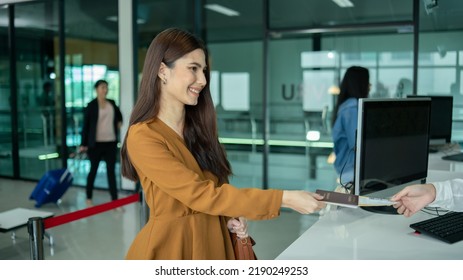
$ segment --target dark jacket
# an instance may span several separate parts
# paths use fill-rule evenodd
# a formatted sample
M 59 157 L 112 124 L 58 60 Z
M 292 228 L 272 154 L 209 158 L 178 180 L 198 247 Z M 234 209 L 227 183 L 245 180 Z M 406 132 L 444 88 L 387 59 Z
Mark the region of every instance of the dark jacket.
M 81 146 L 86 146 L 90 148 L 95 147 L 96 141 L 96 132 L 99 112 L 99 108 L 97 99 L 96 98 L 90 102 L 89 102 L 84 112 L 84 120 L 83 124 L 82 133 Z M 109 99 L 105 99 L 114 107 L 114 118 L 113 123 L 114 129 L 116 136 L 116 141 L 118 141 L 119 134 L 118 123 L 122 121 L 122 115 L 120 110 L 113 100 Z

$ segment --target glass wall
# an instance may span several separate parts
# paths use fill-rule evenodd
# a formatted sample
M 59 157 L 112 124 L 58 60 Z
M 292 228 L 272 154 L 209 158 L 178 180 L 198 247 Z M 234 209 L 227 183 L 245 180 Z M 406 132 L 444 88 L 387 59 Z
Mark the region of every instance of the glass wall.
M 81 132 L 83 120 L 83 112 L 88 103 L 97 97 L 94 87 L 96 81 L 102 79 L 108 81 L 108 91 L 107 98 L 114 100 L 116 105 L 120 105 L 118 53 L 118 0 L 112 0 L 96 1 L 84 0 L 65 1 L 64 14 L 65 21 L 64 28 L 66 30 L 65 43 L 65 100 L 67 125 L 66 138 L 69 154 L 68 165 L 74 176 L 74 184 L 85 185 L 87 175 L 90 169 L 90 162 L 82 155 L 78 155 L 78 149 L 81 143 Z M 106 163 L 101 160 L 95 182 L 95 187 L 107 188 L 106 169 Z M 119 174 L 119 158 L 116 164 L 116 174 Z M 117 184 L 120 185 L 120 176 L 116 176 Z
M 80 136 L 82 124 L 83 110 L 87 103 L 96 97 L 93 86 L 96 80 L 105 78 L 109 83 L 108 98 L 115 100 L 118 105 L 120 99 L 117 43 L 118 39 L 118 0 L 92 1 L 88 0 L 70 1 L 63 1 L 65 21 L 63 25 L 65 37 L 64 77 L 60 77 L 60 39 L 60 1 L 46 0 L 4 5 L 0 7 L 0 142 L 0 175 L 38 180 L 46 171 L 62 167 L 64 159 L 70 158 L 67 163 L 74 176 L 74 184 L 84 185 L 89 168 L 89 163 L 81 157 L 74 161 L 77 149 L 81 141 Z M 99 187 L 107 187 L 104 161 L 100 166 L 95 185 Z M 9 7 L 14 8 L 14 38 L 8 37 Z M 11 56 L 8 44 L 10 38 L 15 43 L 15 57 Z M 13 70 L 16 78 L 16 90 L 12 89 L 9 81 Z M 20 174 L 14 175 L 14 167 L 17 160 Z M 17 149 L 12 145 L 15 134 L 17 137 Z M 17 106 L 12 108 L 12 100 L 17 100 Z M 10 69 L 11 58 L 16 68 Z M 62 153 L 64 144 L 69 153 Z M 62 130 L 64 122 L 67 128 Z M 61 92 L 62 85 L 66 91 Z
M 406 97 L 406 95 L 412 94 L 413 66 L 413 33 L 405 33 L 403 34 L 392 34 L 372 35 L 366 34 L 357 36 L 338 34 L 332 34 L 322 39 L 322 45 L 328 52 L 332 52 L 338 59 L 337 68 L 339 71 L 337 77 L 341 80 L 347 68 L 354 65 L 362 66 L 369 69 L 371 87 L 370 98 L 385 98 Z
M 31 179 L 38 179 L 47 171 L 61 166 L 60 156 L 66 156 L 60 154 L 60 100 L 59 83 L 56 75 L 57 71 L 55 58 L 59 52 L 58 45 L 53 43 L 58 34 L 58 2 L 48 1 L 43 2 L 34 2 L 15 5 L 15 16 L 14 20 L 15 28 L 16 60 L 17 95 L 18 124 L 20 177 Z
M 462 79 L 463 59 L 461 58 L 463 54 L 463 32 L 452 30 L 456 29 L 462 30 L 463 22 L 452 17 L 436 9 L 429 11 L 422 9 L 420 18 L 425 22 L 420 29 L 420 42 L 418 66 L 418 84 L 417 86 L 419 95 L 449 95 L 453 96 L 453 114 L 452 141 L 462 143 L 463 141 L 463 94 Z M 443 18 L 449 16 L 452 21 L 456 25 L 451 28 L 439 22 L 427 26 L 426 21 L 435 21 L 434 17 Z M 443 5 L 448 4 L 439 2 Z
M 340 81 L 347 68 L 352 65 L 366 66 L 370 71 L 372 88 L 370 97 L 404 97 L 410 94 L 454 95 L 454 141 L 463 141 L 463 79 L 462 17 L 456 12 L 463 7 L 463 3 L 457 0 L 439 1 L 436 8 L 421 1 L 405 0 L 379 1 L 357 0 L 352 7 L 340 7 L 334 1 L 316 0 L 234 0 L 200 1 L 178 0 L 136 0 L 136 40 L 138 73 L 140 78 L 146 51 L 152 39 L 163 29 L 175 26 L 191 31 L 204 38 L 210 50 L 212 75 L 211 89 L 218 114 L 219 135 L 226 148 L 235 175 L 231 179 L 235 185 L 260 187 L 267 179 L 271 188 L 305 188 L 332 185 L 334 170 L 327 159 L 332 149 L 330 119 Z M 8 47 L 8 9 L 0 7 L 0 176 L 13 176 L 13 136 L 17 134 L 19 173 L 20 178 L 38 179 L 46 170 L 62 166 L 62 157 L 69 157 L 68 164 L 75 174 L 75 184 L 84 185 L 89 166 L 87 160 L 74 160 L 79 146 L 84 106 L 96 96 L 92 85 L 98 78 L 109 81 L 109 97 L 119 104 L 118 21 L 118 0 L 86 0 L 64 1 L 64 77 L 59 77 L 59 0 L 44 0 L 15 3 L 15 23 L 17 92 L 16 96 L 18 114 L 11 117 L 10 57 Z M 417 80 L 414 80 L 414 3 L 418 3 L 419 29 Z M 106 187 L 104 162 L 97 178 L 97 186 Z M 61 117 L 61 105 L 64 98 L 66 116 Z M 68 147 L 68 155 L 59 154 L 64 144 Z M 269 148 L 268 161 L 264 157 L 266 144 Z M 64 132 L 61 126 L 62 119 L 68 125 Z M 264 109 L 269 111 L 268 119 L 263 119 Z M 63 132 L 67 143 L 61 144 Z M 262 178 L 266 167 L 268 178 Z M 61 93 L 62 80 L 65 91 Z M 415 84 L 418 92 L 412 92 Z
M 198 15 L 193 12 L 194 11 L 196 1 L 172 0 L 159 0 L 155 1 L 149 0 L 137 0 L 137 5 L 136 9 L 137 13 L 137 17 L 135 20 L 137 23 L 137 30 L 139 32 L 135 35 L 138 46 L 138 66 L 139 80 L 140 80 L 146 53 L 147 50 L 151 42 L 158 33 L 170 27 L 178 27 L 193 32 L 195 31 L 195 19 Z
M 330 153 L 332 148 L 329 131 L 328 112 L 332 107 L 333 97 L 328 90 L 331 86 L 337 83 L 335 59 L 327 56 L 327 52 L 313 51 L 313 39 L 309 35 L 304 38 L 272 38 L 269 43 L 269 52 L 268 83 L 270 120 L 269 135 L 270 154 L 268 164 L 269 188 L 304 189 L 314 191 L 315 186 L 333 186 L 336 181 L 331 167 L 326 168 L 326 156 Z M 321 62 L 318 66 L 313 60 Z M 316 141 L 316 145 L 311 144 Z
M 463 20 L 459 12 L 463 6 L 463 2 L 454 0 L 449 1 L 441 1 L 437 2 L 433 5 L 422 6 L 420 10 L 419 50 L 417 90 L 418 95 L 442 95 L 453 96 L 453 118 L 452 141 L 462 143 L 463 139 L 463 92 L 462 77 L 463 61 L 462 57 L 463 53 Z
M 413 5 L 414 1 L 356 1 L 353 8 L 343 8 L 331 1 L 316 0 L 262 1 L 204 1 L 201 11 L 205 23 L 203 35 L 211 52 L 212 69 L 211 88 L 218 115 L 219 134 L 225 146 L 234 171 L 233 184 L 240 186 L 261 186 L 264 181 L 262 170 L 264 164 L 263 154 L 264 134 L 269 133 L 270 153 L 267 164 L 269 188 L 304 188 L 322 185 L 332 186 L 335 182 L 334 170 L 327 160 L 332 149 L 331 132 L 331 116 L 340 80 L 348 67 L 354 65 L 361 65 L 370 69 L 372 88 L 370 97 L 377 98 L 403 97 L 413 93 Z M 169 11 L 165 1 L 140 1 L 137 22 L 152 18 L 143 16 L 156 14 L 162 28 L 154 28 L 149 25 L 139 25 L 140 51 L 165 26 L 176 26 L 195 31 L 196 27 L 186 24 L 191 17 L 177 23 L 165 18 L 165 11 Z M 265 109 L 264 96 L 268 97 L 269 125 L 265 132 L 263 114 Z M 175 2 L 181 13 L 186 4 L 180 0 Z M 188 8 L 197 9 L 197 1 Z M 423 13 L 424 6 L 419 4 L 419 10 Z M 157 13 L 150 13 L 155 5 Z M 262 69 L 267 58 L 267 69 Z M 269 43 L 265 51 L 265 39 Z M 267 14 L 265 4 L 269 5 Z M 140 8 L 146 11 L 141 14 Z M 264 20 L 268 15 L 268 23 Z
M 12 143 L 11 103 L 10 88 L 10 65 L 8 44 L 9 40 L 8 30 L 9 24 L 8 7 L 0 7 L 0 176 L 13 176 Z
M 262 41 L 249 41 L 247 42 L 213 43 L 208 44 L 211 54 L 212 65 L 211 70 L 211 89 L 216 107 L 220 139 L 227 149 L 227 154 L 231 164 L 233 172 L 232 183 L 239 186 L 251 186 L 260 187 L 262 183 L 262 148 L 263 140 L 262 97 L 263 69 L 261 65 L 263 60 Z M 237 56 L 241 59 L 233 59 Z
M 264 59 L 263 46 L 263 1 L 240 1 L 206 1 L 205 7 L 206 31 L 207 44 L 210 51 L 211 69 L 211 89 L 217 113 L 220 140 L 225 145 L 234 176 L 231 179 L 231 183 L 237 186 L 254 187 L 262 187 L 263 160 L 262 155 L 263 133 L 263 63 Z M 231 9 L 229 15 L 217 11 L 213 5 L 219 5 Z
M 269 187 L 277 188 L 283 185 L 287 188 L 296 189 L 304 188 L 313 192 L 316 188 L 333 189 L 336 185 L 336 175 L 329 156 L 332 152 L 331 123 L 332 111 L 336 102 L 340 82 L 347 68 L 354 65 L 367 67 L 370 71 L 372 87 L 371 97 L 395 97 L 403 94 L 396 91 L 399 81 L 409 80 L 411 88 L 413 58 L 412 7 L 413 1 L 356 1 L 353 7 L 341 7 L 331 1 L 312 0 L 308 1 L 292 0 L 283 2 L 270 0 L 269 27 L 269 64 L 267 70 L 269 74 L 270 128 Z

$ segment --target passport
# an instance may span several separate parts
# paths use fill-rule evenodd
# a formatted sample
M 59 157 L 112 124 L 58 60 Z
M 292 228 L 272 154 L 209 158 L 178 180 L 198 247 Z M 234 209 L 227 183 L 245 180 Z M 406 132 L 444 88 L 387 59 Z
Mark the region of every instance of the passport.
M 324 197 L 321 201 L 331 204 L 354 208 L 356 208 L 360 206 L 364 207 L 373 206 L 387 206 L 392 205 L 396 203 L 384 198 L 377 198 L 361 196 L 356 195 L 352 194 L 342 193 L 330 191 L 321 190 L 317 189 L 316 193 Z
M 359 196 L 351 194 L 328 191 L 316 189 L 316 193 L 324 197 L 321 201 L 331 204 L 349 207 L 356 208 L 359 206 Z

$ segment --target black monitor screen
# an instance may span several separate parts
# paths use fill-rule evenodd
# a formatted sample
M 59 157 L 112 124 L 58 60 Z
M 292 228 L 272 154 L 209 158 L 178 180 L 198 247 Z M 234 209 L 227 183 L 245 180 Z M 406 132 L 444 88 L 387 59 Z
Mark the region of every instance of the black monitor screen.
M 417 99 L 360 99 L 359 103 L 355 174 L 355 192 L 359 195 L 364 195 L 417 180 L 421 180 L 427 178 L 430 116 L 431 102 L 429 98 Z
M 431 109 L 430 132 L 430 136 L 429 136 L 431 144 L 438 144 L 449 143 L 451 142 L 452 128 L 453 97 L 454 96 L 423 96 L 411 95 L 407 98 L 424 98 L 428 97 L 431 98 Z

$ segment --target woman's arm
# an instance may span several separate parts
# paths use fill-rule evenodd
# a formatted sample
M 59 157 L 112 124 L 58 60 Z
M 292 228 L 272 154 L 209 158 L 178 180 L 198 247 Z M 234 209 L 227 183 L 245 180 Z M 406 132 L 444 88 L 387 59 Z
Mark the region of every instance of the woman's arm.
M 127 144 L 129 156 L 139 175 L 142 184 L 146 185 L 153 184 L 172 197 L 178 200 L 188 207 L 197 211 L 214 215 L 234 217 L 244 216 L 249 219 L 258 220 L 275 218 L 280 214 L 280 207 L 288 207 L 305 213 L 317 208 L 313 206 L 314 197 L 304 192 L 297 192 L 303 199 L 298 199 L 296 193 L 287 191 L 283 202 L 283 190 L 263 190 L 255 188 L 238 188 L 226 183 L 218 188 L 212 180 L 202 179 L 200 175 L 202 172 L 196 163 L 193 169 L 186 166 L 173 152 L 177 149 L 186 149 L 186 147 L 171 146 L 167 140 L 160 134 L 149 129 L 146 124 L 139 124 L 130 128 Z M 184 160 L 195 161 L 192 155 Z M 300 204 L 307 204 L 310 206 L 304 206 Z

